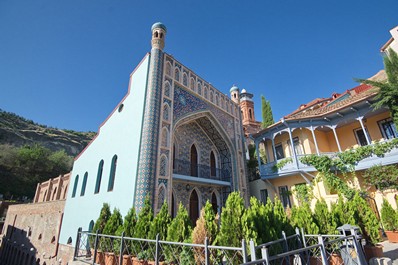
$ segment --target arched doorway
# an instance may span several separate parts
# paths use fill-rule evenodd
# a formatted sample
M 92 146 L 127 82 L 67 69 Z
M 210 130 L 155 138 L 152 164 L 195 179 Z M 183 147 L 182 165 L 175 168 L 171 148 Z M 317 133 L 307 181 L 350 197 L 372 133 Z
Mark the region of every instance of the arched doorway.
M 198 157 L 197 150 L 194 144 L 193 146 L 192 144 L 191 149 L 190 155 L 191 169 L 191 176 L 198 177 Z
M 214 151 L 211 151 L 210 156 L 210 176 L 215 177 L 216 175 L 216 163 L 215 156 L 213 152 Z
M 199 200 L 197 192 L 194 190 L 193 190 L 190 197 L 190 205 L 189 212 L 191 221 L 193 226 L 197 225 L 196 224 L 196 221 L 199 217 Z
M 215 193 L 213 191 L 212 195 L 211 200 L 212 207 L 215 214 L 217 214 L 218 210 L 218 203 L 217 198 Z

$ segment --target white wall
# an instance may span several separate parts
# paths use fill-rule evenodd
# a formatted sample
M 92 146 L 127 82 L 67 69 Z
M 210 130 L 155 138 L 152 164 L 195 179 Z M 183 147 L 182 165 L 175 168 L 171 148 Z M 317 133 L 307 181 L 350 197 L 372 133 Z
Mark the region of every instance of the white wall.
M 110 204 L 112 211 L 114 207 L 119 208 L 123 216 L 127 214 L 128 210 L 133 204 L 140 145 L 148 70 L 149 60 L 149 54 L 135 70 L 130 77 L 129 93 L 121 103 L 124 105 L 123 109 L 120 113 L 117 105 L 113 112 L 101 126 L 96 137 L 82 153 L 77 158 L 74 163 L 70 181 L 61 233 L 59 242 L 65 245 L 69 237 L 72 237 L 72 244 L 75 244 L 77 229 L 81 226 L 83 230 L 87 230 L 91 219 L 95 222 L 98 217 L 102 205 L 106 202 Z M 112 158 L 115 154 L 118 156 L 114 187 L 113 191 L 107 192 Z M 102 158 L 104 162 L 100 193 L 94 194 L 99 163 Z M 88 178 L 84 197 L 80 195 L 84 174 L 88 171 Z M 75 181 L 76 175 L 80 175 L 75 198 L 71 198 Z

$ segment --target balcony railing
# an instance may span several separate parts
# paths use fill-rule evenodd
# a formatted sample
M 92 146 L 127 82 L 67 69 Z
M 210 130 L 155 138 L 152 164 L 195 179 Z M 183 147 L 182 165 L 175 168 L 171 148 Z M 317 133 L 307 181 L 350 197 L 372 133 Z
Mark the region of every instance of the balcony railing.
M 224 181 L 230 182 L 231 178 L 231 172 L 230 170 L 215 168 L 217 167 L 211 167 L 207 165 L 197 164 L 192 163 L 188 161 L 176 159 L 175 158 L 173 166 L 173 173 L 176 174 L 188 176 L 208 179 Z
M 284 175 L 295 172 L 299 171 L 305 171 L 309 172 L 317 170 L 312 166 L 308 165 L 301 162 L 300 158 L 307 155 L 297 155 L 297 166 L 295 157 L 289 157 L 281 159 L 265 164 L 261 165 L 260 170 L 261 176 L 264 177 L 270 176 L 274 177 L 280 175 Z M 389 152 L 384 155 L 384 157 L 380 157 L 373 155 L 362 160 L 358 162 L 355 166 L 355 170 L 361 170 L 366 169 L 376 164 L 390 164 L 398 162 L 398 148 L 394 148 Z M 282 168 L 277 169 L 275 165 L 285 159 L 291 159 L 291 162 L 286 163 Z M 325 153 L 320 153 L 320 155 L 325 155 L 330 157 L 334 157 L 338 155 L 338 152 L 329 152 Z

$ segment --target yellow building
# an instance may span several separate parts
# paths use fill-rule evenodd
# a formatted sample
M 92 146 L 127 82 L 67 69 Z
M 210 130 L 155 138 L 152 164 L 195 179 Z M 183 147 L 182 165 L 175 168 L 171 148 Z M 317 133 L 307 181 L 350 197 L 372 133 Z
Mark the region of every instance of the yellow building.
M 318 174 L 315 168 L 301 162 L 300 158 L 310 154 L 334 156 L 340 152 L 361 146 L 370 145 L 398 137 L 397 130 L 391 119 L 389 110 L 385 108 L 374 110 L 373 105 L 378 90 L 368 85 L 362 84 L 341 94 L 335 93 L 327 98 L 317 98 L 306 104 L 302 104 L 298 109 L 262 131 L 252 135 L 257 150 L 261 150 L 263 157 L 258 156 L 260 173 L 260 179 L 255 180 L 250 183 L 251 194 L 264 202 L 268 197 L 272 199 L 278 195 L 285 207 L 290 207 L 298 204 L 297 197 L 294 191 L 297 185 L 304 184 L 312 188 L 314 197 L 312 201 L 313 206 L 316 198 L 324 198 L 329 204 L 338 198 L 337 192 L 330 190 L 321 178 L 314 179 Z M 364 171 L 374 165 L 379 164 L 386 165 L 398 163 L 398 149 L 394 149 L 382 158 L 376 156 L 372 156 L 358 162 L 355 166 L 355 174 L 350 174 L 349 178 L 345 180 L 349 186 L 358 189 L 366 189 L 362 176 Z M 387 190 L 382 193 L 374 188 L 368 189 L 370 196 L 368 200 L 375 210 L 380 210 L 383 197 L 387 198 L 395 209 L 397 207 L 395 198 L 397 194 L 396 190 Z M 374 78 L 379 79 L 385 74 L 381 72 Z

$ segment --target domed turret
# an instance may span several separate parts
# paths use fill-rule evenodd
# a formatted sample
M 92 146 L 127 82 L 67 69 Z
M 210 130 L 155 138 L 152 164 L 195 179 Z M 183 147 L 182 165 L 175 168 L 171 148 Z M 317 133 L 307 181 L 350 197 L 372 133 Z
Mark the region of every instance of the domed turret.
M 165 36 L 167 32 L 167 28 L 166 27 L 163 23 L 159 22 L 156 23 L 151 26 L 152 34 L 152 48 L 156 48 L 162 50 L 163 50 L 165 43 Z
M 239 88 L 235 85 L 233 85 L 230 90 L 231 100 L 235 102 L 237 104 L 239 104 Z

